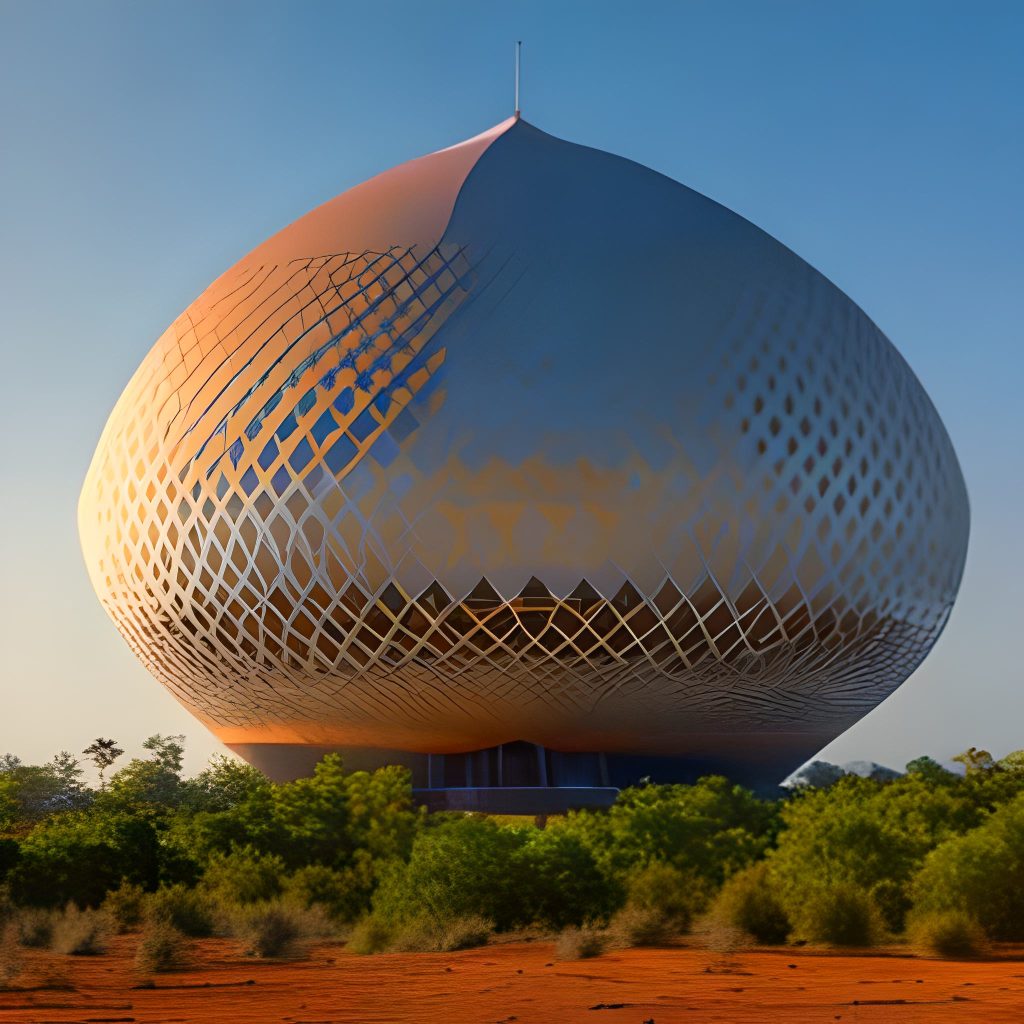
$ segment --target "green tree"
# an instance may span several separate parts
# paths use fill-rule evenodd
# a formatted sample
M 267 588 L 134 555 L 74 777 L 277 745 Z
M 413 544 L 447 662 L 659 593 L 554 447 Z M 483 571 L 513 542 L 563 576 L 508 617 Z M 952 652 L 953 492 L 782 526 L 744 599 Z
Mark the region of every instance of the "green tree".
M 407 858 L 424 813 L 413 807 L 410 774 L 400 766 L 346 774 L 339 755 L 327 755 L 316 768 L 313 777 L 278 785 L 254 785 L 245 797 L 226 810 L 178 813 L 169 822 L 164 844 L 181 859 L 191 859 L 200 871 L 213 855 L 247 846 L 280 856 L 291 871 L 313 863 L 343 871 L 352 868 L 365 875 L 361 862 L 367 858 L 375 862 Z
M 954 773 L 948 771 L 939 762 L 928 756 L 921 756 L 907 763 L 905 769 L 907 774 L 918 775 L 924 778 L 931 784 L 942 784 L 953 781 L 955 777 Z
M 43 766 L 26 765 L 12 755 L 6 755 L 0 762 L 0 779 L 6 811 L 0 810 L 0 815 L 9 821 L 8 829 L 18 824 L 29 825 L 53 814 L 85 807 L 90 802 L 91 794 L 81 783 L 80 778 L 83 773 L 76 759 L 68 752 L 62 751 Z
M 8 833 L 14 829 L 19 817 L 19 805 L 17 797 L 18 789 L 17 782 L 6 773 L 1 773 L 0 778 L 0 834 Z
M 996 762 L 996 767 L 1004 771 L 1015 773 L 1024 774 L 1024 750 L 1017 750 L 1008 754 Z
M 150 751 L 152 759 L 169 772 L 176 775 L 180 775 L 183 764 L 185 736 L 179 734 L 164 736 L 160 734 L 155 734 L 143 741 L 143 748 Z
M 281 893 L 286 873 L 283 860 L 276 855 L 263 853 L 251 847 L 245 847 L 226 854 L 216 854 L 211 860 L 203 876 L 203 887 L 217 897 L 229 903 L 248 904 L 271 900 Z
M 125 809 L 144 807 L 167 809 L 175 807 L 181 803 L 183 792 L 181 774 L 184 750 L 182 743 L 184 737 L 179 735 L 165 736 L 155 734 L 144 741 L 143 748 L 151 752 L 149 759 L 133 759 L 112 777 L 107 795 L 109 804 Z
M 593 919 L 607 919 L 621 904 L 624 896 L 622 886 L 615 880 L 610 879 L 600 871 L 589 848 L 575 835 L 568 831 L 531 829 L 526 832 L 527 840 L 518 850 L 509 868 L 510 876 L 521 881 L 519 893 L 519 916 L 522 923 L 536 922 L 558 930 Z
M 727 876 L 758 859 L 771 845 L 779 824 L 777 808 L 719 776 L 702 777 L 695 785 L 650 785 L 624 790 L 609 811 L 574 811 L 567 818 L 550 822 L 548 828 L 568 831 L 578 836 L 590 849 L 598 865 L 607 876 L 622 879 L 638 867 L 657 860 L 674 865 L 710 889 L 719 887 Z
M 954 778 L 954 785 L 933 785 L 922 773 L 912 773 L 886 784 L 849 775 L 828 790 L 806 791 L 786 802 L 781 813 L 785 827 L 770 858 L 772 881 L 791 920 L 799 927 L 815 890 L 853 885 L 876 902 L 891 929 L 900 930 L 909 904 L 909 883 L 929 851 L 950 836 L 977 825 L 982 813 L 961 781 Z
M 21 842 L 21 857 L 8 876 L 12 894 L 19 902 L 42 906 L 60 906 L 72 901 L 82 906 L 99 906 L 108 891 L 117 889 L 123 879 L 150 889 L 156 886 L 159 869 L 159 844 L 156 832 L 151 823 L 136 816 L 91 810 L 55 816 L 36 826 Z
M 528 840 L 525 830 L 499 826 L 487 818 L 464 817 L 442 821 L 421 831 L 414 841 L 408 863 L 393 862 L 386 871 L 373 900 L 374 915 L 387 922 L 400 922 L 422 917 L 438 922 L 474 915 L 493 921 L 500 931 L 521 922 L 530 914 L 521 899 L 528 883 L 523 873 L 524 860 L 516 856 Z
M 91 745 L 83 750 L 83 753 L 89 756 L 97 768 L 100 780 L 101 790 L 105 788 L 105 772 L 124 753 L 123 749 L 119 748 L 114 740 L 100 737 L 93 741 Z
M 207 768 L 198 775 L 183 783 L 183 804 L 193 811 L 226 811 L 236 807 L 257 794 L 269 794 L 272 784 L 258 769 L 225 755 L 217 754 L 212 757 Z
M 989 751 L 972 746 L 960 754 L 954 757 L 953 760 L 964 765 L 968 776 L 985 772 L 989 772 L 996 768 L 996 762 Z
M 930 853 L 913 881 L 912 894 L 915 914 L 951 910 L 960 911 L 976 920 L 993 939 L 1009 941 L 1024 941 L 1024 794 L 1020 794 L 1011 801 L 999 807 L 976 828 L 966 834 L 949 838 Z

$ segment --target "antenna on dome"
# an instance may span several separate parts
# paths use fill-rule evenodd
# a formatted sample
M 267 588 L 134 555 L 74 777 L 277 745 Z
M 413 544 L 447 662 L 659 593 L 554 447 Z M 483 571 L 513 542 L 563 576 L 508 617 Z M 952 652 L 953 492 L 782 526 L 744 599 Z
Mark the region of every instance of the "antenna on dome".
M 520 115 L 520 79 L 521 53 L 522 41 L 517 41 L 515 45 L 515 60 L 514 64 L 515 68 L 515 100 L 514 115 L 517 119 Z

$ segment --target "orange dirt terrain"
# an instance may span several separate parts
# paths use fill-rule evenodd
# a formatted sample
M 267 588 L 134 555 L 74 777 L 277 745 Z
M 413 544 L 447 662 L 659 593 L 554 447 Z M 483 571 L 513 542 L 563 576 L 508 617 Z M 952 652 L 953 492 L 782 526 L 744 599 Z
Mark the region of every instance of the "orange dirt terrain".
M 1024 950 L 1004 950 L 987 960 L 967 963 L 915 958 L 904 954 L 843 955 L 791 950 L 714 952 L 687 947 L 616 951 L 588 961 L 558 961 L 551 942 L 503 943 L 464 952 L 356 956 L 335 945 L 316 945 L 308 959 L 278 962 L 243 957 L 237 943 L 217 939 L 198 942 L 195 970 L 147 977 L 134 970 L 135 936 L 115 938 L 107 955 L 89 958 L 25 951 L 25 971 L 0 994 L 0 1023 L 37 1024 L 48 1022 L 176 1024 L 489 1024 L 666 1024 L 704 1022 L 793 1024 L 840 1021 L 850 1024 L 965 1021 L 1020 1022 L 1024 1019 Z

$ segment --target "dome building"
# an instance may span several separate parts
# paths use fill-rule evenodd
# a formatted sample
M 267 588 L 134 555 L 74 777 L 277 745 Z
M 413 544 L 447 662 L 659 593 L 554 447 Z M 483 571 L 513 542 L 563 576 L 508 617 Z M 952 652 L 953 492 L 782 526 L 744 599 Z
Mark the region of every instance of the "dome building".
M 150 671 L 223 742 L 276 779 L 305 774 L 325 751 L 340 750 L 351 767 L 408 764 L 419 796 L 432 806 L 532 812 L 607 802 L 615 788 L 646 776 L 673 782 L 715 770 L 752 785 L 773 785 L 893 692 L 922 661 L 946 622 L 962 575 L 970 520 L 965 487 L 952 445 L 930 400 L 892 344 L 848 297 L 780 243 L 717 203 L 637 163 L 549 136 L 517 116 L 464 143 L 394 168 L 340 195 L 270 238 L 217 280 L 161 335 L 111 413 L 85 481 L 78 513 L 83 550 L 96 591 L 124 638 Z

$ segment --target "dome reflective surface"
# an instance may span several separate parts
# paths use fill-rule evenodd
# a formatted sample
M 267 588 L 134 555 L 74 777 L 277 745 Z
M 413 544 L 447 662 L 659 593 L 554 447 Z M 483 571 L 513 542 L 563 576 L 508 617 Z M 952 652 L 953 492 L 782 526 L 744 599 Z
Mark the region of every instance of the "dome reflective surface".
M 220 738 L 259 763 L 294 749 L 378 752 L 386 759 L 474 752 L 522 741 L 558 753 L 683 757 L 708 768 L 785 774 L 890 694 L 924 658 L 947 620 L 964 567 L 969 519 L 965 486 L 947 433 L 919 382 L 889 341 L 851 300 L 776 240 L 709 199 L 633 162 L 556 139 L 515 118 L 468 142 L 401 166 L 339 196 L 264 243 L 207 289 L 156 342 L 112 412 L 86 479 L 78 512 L 84 552 L 97 593 L 128 643 L 155 676 Z

